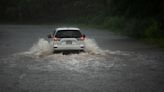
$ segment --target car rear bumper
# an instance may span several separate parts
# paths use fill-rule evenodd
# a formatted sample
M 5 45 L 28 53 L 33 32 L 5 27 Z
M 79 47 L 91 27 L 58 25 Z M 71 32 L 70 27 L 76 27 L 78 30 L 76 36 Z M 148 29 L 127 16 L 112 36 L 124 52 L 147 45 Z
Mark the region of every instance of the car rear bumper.
M 84 45 L 54 45 L 54 47 L 53 47 L 55 51 L 83 51 L 85 47 Z

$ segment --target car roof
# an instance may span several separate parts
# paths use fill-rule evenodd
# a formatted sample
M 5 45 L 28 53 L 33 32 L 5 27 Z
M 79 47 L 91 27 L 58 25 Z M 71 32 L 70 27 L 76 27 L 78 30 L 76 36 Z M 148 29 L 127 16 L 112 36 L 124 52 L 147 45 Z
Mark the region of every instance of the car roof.
M 73 27 L 59 27 L 61 28 L 56 28 L 56 31 L 63 30 L 81 30 L 79 28 Z

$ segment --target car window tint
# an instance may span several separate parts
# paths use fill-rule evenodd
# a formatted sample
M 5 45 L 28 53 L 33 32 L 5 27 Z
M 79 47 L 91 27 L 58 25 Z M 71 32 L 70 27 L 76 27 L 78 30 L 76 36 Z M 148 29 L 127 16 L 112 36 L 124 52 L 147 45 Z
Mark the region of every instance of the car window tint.
M 56 33 L 56 37 L 61 38 L 80 38 L 81 36 L 81 34 L 79 30 L 61 30 Z

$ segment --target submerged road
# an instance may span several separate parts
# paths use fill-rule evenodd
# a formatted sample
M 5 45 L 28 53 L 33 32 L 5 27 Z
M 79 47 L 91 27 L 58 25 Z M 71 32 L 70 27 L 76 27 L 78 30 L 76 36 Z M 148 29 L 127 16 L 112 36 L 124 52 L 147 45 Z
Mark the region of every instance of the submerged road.
M 46 38 L 48 33 L 53 32 L 56 26 L 50 25 L 0 25 L 0 92 L 164 92 L 164 52 L 157 47 L 148 45 L 137 41 L 137 40 L 122 36 L 117 35 L 105 30 L 81 28 L 82 33 L 86 35 L 86 53 L 64 55 L 62 54 L 52 54 L 51 46 L 48 39 Z

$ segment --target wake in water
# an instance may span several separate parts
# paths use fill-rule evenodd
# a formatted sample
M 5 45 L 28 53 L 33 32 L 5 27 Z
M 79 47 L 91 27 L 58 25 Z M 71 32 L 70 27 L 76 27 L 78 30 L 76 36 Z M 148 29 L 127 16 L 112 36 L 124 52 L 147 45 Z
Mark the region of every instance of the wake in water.
M 42 38 L 40 39 L 39 40 L 39 41 L 30 48 L 31 49 L 23 54 L 26 54 L 40 57 L 44 57 L 50 55 L 54 54 L 53 53 L 53 49 L 52 42 L 48 42 L 48 41 Z M 101 55 L 116 54 L 126 54 L 121 52 L 122 51 L 115 51 L 103 50 L 99 47 L 94 39 L 90 39 L 88 37 L 85 41 L 85 44 L 86 46 L 84 54 L 85 53 L 96 55 Z
M 40 39 L 39 40 L 39 41 L 30 48 L 30 50 L 25 52 L 24 54 L 32 55 L 36 56 L 40 56 L 38 57 L 43 56 L 47 56 L 53 53 L 53 46 L 51 45 L 50 44 L 48 41 L 42 38 Z
M 95 40 L 91 39 L 86 39 L 85 42 L 86 47 L 85 52 L 77 54 L 70 54 L 66 55 L 60 54 L 53 54 L 53 46 L 46 40 L 41 38 L 38 42 L 31 47 L 28 51 L 21 53 L 16 54 L 6 58 L 0 61 L 2 62 L 10 68 L 26 68 L 30 70 L 45 71 L 57 71 L 61 70 L 66 71 L 73 71 L 77 72 L 90 74 L 92 75 L 93 73 L 97 75 L 101 73 L 100 71 L 106 71 L 114 67 L 117 67 L 126 66 L 126 63 L 124 64 L 125 61 L 129 61 L 133 62 L 143 61 L 147 61 L 145 57 L 141 57 L 141 55 L 130 53 L 130 55 L 127 53 L 120 51 L 116 51 L 104 50 L 100 48 L 97 44 Z M 150 64 L 150 62 L 149 62 L 145 64 Z
M 85 47 L 85 52 L 92 54 L 98 54 L 103 55 L 107 54 L 108 51 L 107 50 L 103 50 L 99 47 L 94 39 L 86 39 L 85 41 L 86 49 Z
M 55 71 L 59 69 L 63 69 L 80 72 L 87 72 L 100 71 L 105 69 L 109 69 L 115 65 L 115 62 L 119 60 L 119 58 L 114 58 L 117 57 L 118 55 L 122 55 L 126 54 L 120 51 L 115 51 L 103 50 L 99 47 L 94 39 L 89 39 L 89 38 L 85 40 L 85 46 L 86 44 L 85 52 L 84 52 L 77 54 L 70 54 L 66 55 L 60 54 L 53 54 L 53 48 L 52 43 L 42 38 L 38 40 L 38 42 L 33 45 L 28 51 L 14 55 L 13 57 L 9 58 L 6 60 L 7 62 L 12 60 L 11 66 L 15 65 L 13 66 L 19 65 L 20 62 L 25 62 L 23 63 L 30 62 L 33 64 L 28 64 L 24 66 L 28 68 L 28 69 L 33 70 L 51 71 Z M 22 66 L 21 64 L 20 66 Z M 40 63 L 37 63 L 38 62 Z

